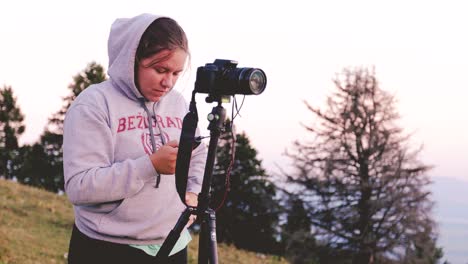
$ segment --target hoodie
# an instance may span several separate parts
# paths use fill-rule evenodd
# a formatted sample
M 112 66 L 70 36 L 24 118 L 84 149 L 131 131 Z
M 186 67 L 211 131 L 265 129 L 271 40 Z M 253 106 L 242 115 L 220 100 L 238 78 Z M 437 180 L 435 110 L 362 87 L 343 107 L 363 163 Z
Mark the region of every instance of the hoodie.
M 182 121 L 188 110 L 187 104 L 182 95 L 173 89 L 156 103 L 146 101 L 135 85 L 134 74 L 135 55 L 141 37 L 149 25 L 159 17 L 148 14 L 143 14 L 130 19 L 118 19 L 112 24 L 108 44 L 109 66 L 109 79 L 101 83 L 89 86 L 74 101 L 67 112 L 64 124 L 63 159 L 66 194 L 73 205 L 76 225 L 81 232 L 92 238 L 117 243 L 146 245 L 161 244 L 174 226 L 185 207 L 177 193 L 174 175 L 160 175 L 160 184 L 155 188 L 158 174 L 152 164 L 149 155 L 167 142 L 174 139 L 179 140 L 182 126 Z M 193 152 L 188 177 L 187 192 L 200 193 L 206 158 L 206 145 L 200 144 Z M 155 133 L 150 133 L 150 125 Z M 151 134 L 155 135 L 152 143 Z

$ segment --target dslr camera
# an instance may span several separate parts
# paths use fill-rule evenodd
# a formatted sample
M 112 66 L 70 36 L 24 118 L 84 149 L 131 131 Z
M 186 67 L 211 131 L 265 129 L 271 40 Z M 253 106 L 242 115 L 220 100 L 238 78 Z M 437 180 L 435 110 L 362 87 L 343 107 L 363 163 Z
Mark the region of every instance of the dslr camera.
M 207 93 L 212 100 L 213 101 L 225 96 L 229 96 L 239 94 L 249 95 L 252 94 L 256 95 L 260 94 L 265 90 L 267 79 L 264 71 L 258 68 L 237 68 L 238 62 L 233 60 L 217 59 L 212 63 L 208 63 L 201 67 L 198 67 L 194 91 L 200 93 Z

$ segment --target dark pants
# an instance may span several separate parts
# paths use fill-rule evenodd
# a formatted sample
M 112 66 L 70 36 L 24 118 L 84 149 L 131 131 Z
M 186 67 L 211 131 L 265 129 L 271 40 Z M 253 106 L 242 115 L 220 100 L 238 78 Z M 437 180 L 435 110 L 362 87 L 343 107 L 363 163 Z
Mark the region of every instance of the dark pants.
M 142 250 L 127 245 L 108 242 L 90 238 L 80 232 L 76 226 L 74 226 L 70 242 L 68 258 L 68 263 L 71 264 L 105 264 L 109 263 L 116 264 L 122 263 L 123 264 L 143 264 L 147 263 L 156 264 L 155 258 L 149 255 Z M 186 248 L 169 257 L 169 261 L 168 264 L 187 264 L 187 248 Z

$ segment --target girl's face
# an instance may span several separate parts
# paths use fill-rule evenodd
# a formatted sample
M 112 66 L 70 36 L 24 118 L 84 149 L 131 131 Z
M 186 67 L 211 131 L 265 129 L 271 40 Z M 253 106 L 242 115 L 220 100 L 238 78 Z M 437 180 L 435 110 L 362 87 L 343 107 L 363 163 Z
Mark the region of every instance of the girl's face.
M 179 76 L 184 69 L 185 62 L 187 58 L 187 53 L 181 49 L 177 49 L 173 50 L 164 50 L 140 61 L 137 66 L 136 83 L 138 89 L 147 100 L 154 102 L 158 101 L 173 88 Z

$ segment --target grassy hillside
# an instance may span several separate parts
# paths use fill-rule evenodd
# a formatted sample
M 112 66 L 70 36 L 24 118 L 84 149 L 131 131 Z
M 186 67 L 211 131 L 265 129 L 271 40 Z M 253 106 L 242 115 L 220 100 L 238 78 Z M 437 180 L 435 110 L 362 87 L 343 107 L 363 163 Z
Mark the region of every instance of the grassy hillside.
M 0 179 L 0 264 L 20 263 L 25 264 L 38 263 L 42 264 L 51 263 L 66 263 L 66 256 L 73 223 L 73 212 L 70 204 L 66 198 L 49 192 Z M 286 261 L 274 256 L 265 256 L 254 253 L 236 249 L 229 245 L 218 244 L 219 263 L 249 263 L 287 263 Z M 189 263 L 197 263 L 198 239 L 196 236 L 189 247 Z

